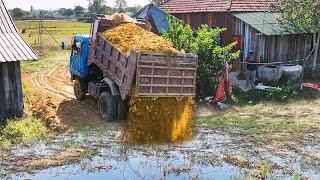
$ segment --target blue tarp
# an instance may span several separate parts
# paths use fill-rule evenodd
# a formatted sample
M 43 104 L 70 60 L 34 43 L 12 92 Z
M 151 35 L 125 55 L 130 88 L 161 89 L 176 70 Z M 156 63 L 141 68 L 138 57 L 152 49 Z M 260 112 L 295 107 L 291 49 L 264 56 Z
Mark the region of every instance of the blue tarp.
M 151 24 L 155 29 L 159 35 L 162 31 L 167 31 L 168 29 L 168 17 L 172 16 L 159 8 L 152 4 L 150 4 L 146 6 L 138 12 L 132 16 L 133 18 L 142 19 L 151 23 Z M 150 22 L 151 20 L 153 22 Z

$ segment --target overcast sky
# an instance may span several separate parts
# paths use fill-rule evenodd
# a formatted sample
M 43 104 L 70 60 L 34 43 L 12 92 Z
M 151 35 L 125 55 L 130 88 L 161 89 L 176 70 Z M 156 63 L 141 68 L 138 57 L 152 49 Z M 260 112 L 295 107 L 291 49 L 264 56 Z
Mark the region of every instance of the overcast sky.
M 88 0 L 3 0 L 7 8 L 10 9 L 17 7 L 21 8 L 25 10 L 30 10 L 31 5 L 32 6 L 36 9 L 44 9 L 48 10 L 51 9 L 68 8 L 72 8 L 77 5 L 82 5 L 80 6 L 87 7 L 88 5 Z M 128 5 L 129 6 L 133 6 L 137 4 L 143 6 L 148 4 L 150 2 L 147 0 L 126 0 Z M 107 5 L 112 6 L 114 6 L 114 0 L 105 0 L 107 1 Z

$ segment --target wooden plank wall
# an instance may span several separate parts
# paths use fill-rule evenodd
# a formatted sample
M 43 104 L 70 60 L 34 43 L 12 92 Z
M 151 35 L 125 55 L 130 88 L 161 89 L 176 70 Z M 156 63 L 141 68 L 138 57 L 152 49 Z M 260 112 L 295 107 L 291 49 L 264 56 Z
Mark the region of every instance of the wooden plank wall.
M 20 62 L 8 62 L 4 63 L 0 63 L 0 122 L 7 118 L 20 117 L 23 115 L 23 99 L 22 88 L 21 79 Z
M 252 49 L 259 54 L 261 60 L 268 62 L 286 62 L 290 61 L 301 60 L 305 58 L 310 53 L 312 46 L 312 35 L 295 35 L 269 36 L 263 35 L 254 29 L 250 27 L 251 37 L 251 49 Z
M 206 24 L 211 27 L 215 27 L 226 28 L 228 29 L 226 31 L 222 33 L 222 45 L 225 45 L 230 43 L 233 41 L 234 35 L 238 35 L 239 31 L 239 24 L 237 24 L 237 20 L 235 17 L 228 13 L 185 13 L 183 14 L 172 14 L 175 16 L 180 19 L 185 23 L 190 25 L 193 29 L 198 29 L 198 26 L 199 28 L 201 24 Z M 241 26 L 240 29 L 241 31 Z
M 285 62 L 295 60 L 300 60 L 307 56 L 311 49 L 312 40 L 310 35 L 295 35 L 273 36 L 267 36 L 261 35 L 258 31 L 251 27 L 250 29 L 251 37 L 251 45 L 250 49 L 252 49 L 259 53 L 261 59 L 267 62 L 271 62 L 280 61 Z M 197 29 L 202 24 L 206 24 L 211 27 L 227 28 L 227 30 L 221 35 L 222 41 L 221 40 L 222 45 L 226 45 L 232 42 L 235 35 L 243 36 L 243 28 L 244 22 L 236 18 L 229 13 L 185 13 L 183 14 L 172 14 L 174 15 L 185 23 L 190 25 L 193 29 Z

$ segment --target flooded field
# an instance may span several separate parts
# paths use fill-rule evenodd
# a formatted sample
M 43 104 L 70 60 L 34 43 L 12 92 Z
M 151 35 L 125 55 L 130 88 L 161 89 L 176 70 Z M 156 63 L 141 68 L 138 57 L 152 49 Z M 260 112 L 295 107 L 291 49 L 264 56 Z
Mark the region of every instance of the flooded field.
M 108 131 L 104 132 L 101 130 L 91 131 L 61 135 L 51 140 L 45 140 L 27 145 L 22 145 L 13 147 L 11 153 L 10 158 L 4 158 L 1 164 L 2 177 L 10 179 L 100 179 L 108 177 L 114 179 L 213 179 L 230 179 L 261 178 L 292 179 L 294 176 L 299 178 L 304 177 L 317 180 L 320 176 L 318 167 L 312 161 L 308 162 L 306 157 L 292 150 L 287 149 L 283 149 L 277 153 L 272 153 L 264 147 L 260 147 L 250 142 L 247 142 L 240 137 L 232 137 L 222 132 L 197 128 L 197 136 L 195 136 L 192 141 L 175 144 L 159 145 L 132 145 L 124 142 L 121 138 L 121 131 Z M 304 147 L 307 153 L 308 148 Z
M 27 73 L 23 75 L 24 83 L 32 94 L 26 104 L 28 109 L 50 129 L 50 133 L 43 139 L 11 146 L 8 150 L 0 148 L 0 179 L 124 179 L 283 179 L 320 179 L 320 141 L 319 124 L 320 120 L 319 101 L 309 102 L 302 102 L 283 105 L 279 104 L 267 104 L 243 107 L 239 106 L 234 107 L 228 111 L 218 111 L 208 108 L 197 107 L 196 127 L 192 138 L 188 141 L 171 144 L 133 144 L 128 142 L 125 135 L 127 121 L 107 123 L 100 120 L 97 111 L 97 102 L 92 98 L 88 98 L 83 102 L 76 101 L 72 92 L 72 85 L 69 80 L 67 67 L 58 67 L 34 73 Z M 301 109 L 306 113 L 300 114 Z

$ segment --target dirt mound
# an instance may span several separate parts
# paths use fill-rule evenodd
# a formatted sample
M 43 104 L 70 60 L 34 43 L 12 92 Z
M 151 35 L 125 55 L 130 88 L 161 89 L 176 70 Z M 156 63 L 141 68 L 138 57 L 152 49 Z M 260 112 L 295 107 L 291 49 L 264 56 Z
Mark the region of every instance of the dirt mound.
M 121 51 L 121 52 L 129 54 L 132 49 L 139 50 L 147 50 L 157 52 L 162 52 L 168 54 L 174 54 L 180 52 L 174 48 L 172 43 L 169 42 L 165 40 L 161 37 L 155 34 L 144 29 L 133 23 L 126 23 L 118 26 L 112 29 L 108 30 L 103 33 L 103 36 Z

